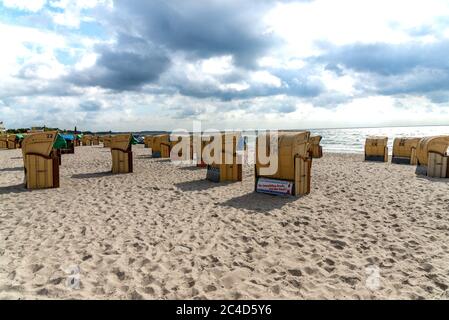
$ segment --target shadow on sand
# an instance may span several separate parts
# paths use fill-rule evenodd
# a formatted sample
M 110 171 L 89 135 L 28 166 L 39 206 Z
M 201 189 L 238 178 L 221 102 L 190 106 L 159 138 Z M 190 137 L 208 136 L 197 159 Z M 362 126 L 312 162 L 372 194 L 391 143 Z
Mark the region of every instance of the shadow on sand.
M 22 171 L 25 169 L 22 167 L 14 167 L 12 168 L 6 168 L 0 169 L 0 172 L 9 172 L 18 171 Z
M 196 180 L 183 182 L 175 184 L 175 186 L 183 191 L 201 191 L 232 184 L 232 182 L 224 182 L 218 183 L 209 181 L 205 179 L 200 179 L 202 180 Z
M 70 178 L 79 179 L 84 179 L 95 178 L 99 178 L 113 175 L 111 171 L 106 171 L 108 172 L 101 172 L 89 173 L 75 174 Z
M 151 155 L 138 155 L 137 154 L 136 159 L 153 159 Z
M 167 158 L 168 159 L 162 158 L 152 158 L 154 159 L 158 162 L 163 163 L 171 162 L 171 159 Z
M 256 212 L 269 212 L 275 209 L 279 209 L 288 204 L 300 199 L 300 197 L 288 196 L 281 196 L 266 194 L 261 193 L 251 192 L 238 197 L 233 198 L 219 204 L 222 206 L 227 207 L 232 207 L 238 209 L 244 209 Z
M 182 166 L 178 167 L 180 170 L 191 171 L 198 171 L 206 169 L 206 167 L 189 166 Z
M 425 175 L 417 174 L 416 175 L 417 179 L 420 180 L 426 180 L 432 182 L 438 182 L 445 183 L 449 183 L 449 179 L 447 178 L 443 178 L 429 177 Z
M 24 184 L 22 182 L 21 184 L 10 186 L 8 186 L 0 187 L 0 194 L 5 194 L 18 193 L 31 192 L 31 190 L 26 189 Z

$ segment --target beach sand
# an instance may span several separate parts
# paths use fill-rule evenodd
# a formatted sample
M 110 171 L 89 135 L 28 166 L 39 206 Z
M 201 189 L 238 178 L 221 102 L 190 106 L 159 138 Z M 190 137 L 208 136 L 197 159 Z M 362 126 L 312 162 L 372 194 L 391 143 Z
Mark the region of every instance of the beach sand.
M 23 186 L 23 163 L 20 150 L 0 150 L 0 299 L 286 299 L 445 299 L 449 298 L 449 180 L 433 179 L 414 175 L 415 167 L 378 163 L 365 163 L 362 155 L 325 154 L 323 158 L 313 161 L 312 194 L 300 198 L 280 197 L 254 193 L 253 167 L 245 166 L 243 182 L 220 184 L 205 181 L 206 170 L 193 167 L 179 168 L 165 160 L 149 158 L 149 151 L 141 146 L 134 146 L 134 174 L 110 175 L 111 157 L 109 149 L 98 147 L 76 147 L 76 155 L 62 155 L 61 188 L 27 191 Z

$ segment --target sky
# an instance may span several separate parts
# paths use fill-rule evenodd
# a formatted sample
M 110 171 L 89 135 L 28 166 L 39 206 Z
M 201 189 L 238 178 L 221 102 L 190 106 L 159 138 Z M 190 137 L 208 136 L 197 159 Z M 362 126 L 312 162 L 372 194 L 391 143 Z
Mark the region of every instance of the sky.
M 124 131 L 192 129 L 192 121 L 201 121 L 203 129 L 291 129 L 414 125 L 449 125 L 449 1 L 445 0 L 306 0 L 298 1 L 244 0 L 169 0 L 0 0 L 0 119 L 7 128 L 43 126 L 99 131 Z

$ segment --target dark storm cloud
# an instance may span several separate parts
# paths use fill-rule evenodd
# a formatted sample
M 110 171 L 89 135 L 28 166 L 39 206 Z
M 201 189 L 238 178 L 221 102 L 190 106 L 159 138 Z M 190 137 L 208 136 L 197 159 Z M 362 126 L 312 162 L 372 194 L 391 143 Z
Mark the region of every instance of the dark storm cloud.
M 417 43 L 403 44 L 387 44 L 383 43 L 371 44 L 358 44 L 335 47 L 330 46 L 326 48 L 328 53 L 310 60 L 314 62 L 324 63 L 331 68 L 340 65 L 358 72 L 368 72 L 383 75 L 394 75 L 407 73 L 418 67 L 426 68 L 449 69 L 449 41 L 443 41 L 438 43 L 428 44 Z
M 156 81 L 159 77 L 169 66 L 170 62 L 164 50 L 155 46 L 144 39 L 137 37 L 133 37 L 122 34 L 118 37 L 116 44 L 99 46 L 97 50 L 99 57 L 95 65 L 87 70 L 80 72 L 74 72 L 65 79 L 79 86 L 97 86 L 118 91 L 139 89 L 142 85 Z
M 449 74 L 448 70 L 440 69 L 435 69 L 417 68 L 407 74 L 405 74 L 390 76 L 373 76 L 368 84 L 374 87 L 374 92 L 383 95 L 390 95 L 407 94 L 412 95 L 425 96 L 433 102 L 438 103 L 448 102 L 447 95 L 441 93 L 449 90 Z M 366 92 L 370 91 L 369 87 L 360 84 L 361 88 Z
M 325 54 L 309 59 L 310 63 L 323 64 L 327 70 L 333 71 L 340 76 L 347 71 L 355 72 L 359 76 L 356 88 L 367 95 L 372 94 L 393 95 L 400 94 L 423 95 L 436 102 L 443 102 L 445 95 L 436 93 L 449 89 L 449 41 L 445 40 L 434 43 L 380 44 L 357 44 L 338 47 L 328 46 Z
M 117 23 L 128 32 L 137 34 L 156 43 L 163 45 L 172 50 L 185 52 L 199 58 L 205 58 L 223 55 L 232 55 L 237 65 L 247 67 L 254 67 L 256 58 L 268 51 L 278 40 L 268 33 L 261 20 L 264 14 L 276 1 L 237 1 L 233 0 L 195 1 L 178 0 L 168 1 L 157 0 L 153 1 L 129 0 L 116 0 L 114 4 L 119 14 L 116 18 Z

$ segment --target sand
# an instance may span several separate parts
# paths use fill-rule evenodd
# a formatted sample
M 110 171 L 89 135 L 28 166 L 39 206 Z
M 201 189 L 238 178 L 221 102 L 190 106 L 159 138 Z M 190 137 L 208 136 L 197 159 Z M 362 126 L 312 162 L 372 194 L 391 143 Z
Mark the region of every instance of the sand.
M 176 167 L 166 160 L 151 159 L 143 146 L 134 146 L 135 158 L 134 174 L 110 175 L 111 156 L 109 150 L 96 147 L 76 147 L 76 155 L 63 155 L 61 170 L 61 188 L 29 191 L 24 189 L 21 150 L 0 150 L 0 299 L 306 299 L 449 299 L 449 180 L 431 179 L 415 175 L 414 167 L 379 163 L 364 163 L 361 155 L 326 154 L 322 159 L 313 160 L 312 194 L 301 198 L 271 196 L 253 193 L 253 171 L 251 166 L 244 167 L 244 182 L 220 184 L 205 181 L 206 169 Z

